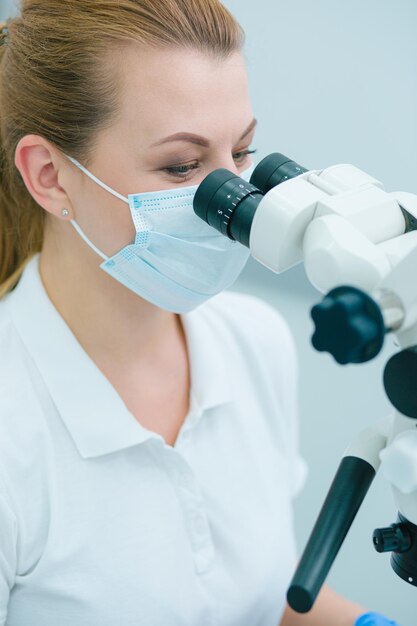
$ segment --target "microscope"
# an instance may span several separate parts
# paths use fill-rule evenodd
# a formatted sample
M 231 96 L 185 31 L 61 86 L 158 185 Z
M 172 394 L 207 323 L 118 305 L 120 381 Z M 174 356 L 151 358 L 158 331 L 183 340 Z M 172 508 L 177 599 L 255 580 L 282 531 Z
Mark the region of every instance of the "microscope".
M 379 468 L 391 484 L 398 512 L 398 519 L 388 527 L 373 530 L 373 545 L 378 552 L 391 552 L 391 567 L 406 582 L 417 587 L 417 284 L 415 279 L 417 264 L 417 195 L 405 192 L 386 192 L 381 182 L 351 164 L 335 165 L 322 170 L 308 170 L 282 154 L 274 153 L 263 159 L 255 169 L 249 183 L 227 170 L 219 169 L 208 175 L 198 187 L 194 201 L 194 211 L 198 216 L 225 236 L 249 248 L 252 257 L 275 273 L 280 273 L 303 261 L 308 279 L 326 297 L 310 311 L 316 328 L 311 341 L 316 350 L 329 352 L 339 364 L 367 362 L 381 351 L 386 333 L 394 333 L 397 345 L 401 348 L 386 364 L 383 377 L 385 391 L 394 409 L 393 414 L 360 433 L 345 452 L 287 592 L 288 603 L 296 612 L 305 613 L 311 609 L 354 519 Z

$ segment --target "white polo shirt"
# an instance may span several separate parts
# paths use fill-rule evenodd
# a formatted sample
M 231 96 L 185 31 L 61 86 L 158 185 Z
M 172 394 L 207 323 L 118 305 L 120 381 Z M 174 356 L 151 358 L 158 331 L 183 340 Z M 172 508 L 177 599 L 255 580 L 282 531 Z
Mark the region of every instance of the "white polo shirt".
M 161 436 L 141 426 L 126 407 L 118 394 L 80 345 L 47 296 L 40 278 L 37 255 L 28 265 L 16 289 L 0 301 L 0 624 L 10 626 L 265 626 L 278 626 L 284 607 L 286 591 L 296 563 L 291 500 L 304 482 L 305 464 L 297 451 L 296 370 L 294 344 L 286 324 L 275 310 L 257 298 L 227 291 L 182 317 L 191 363 L 191 406 L 174 447 L 167 445 Z

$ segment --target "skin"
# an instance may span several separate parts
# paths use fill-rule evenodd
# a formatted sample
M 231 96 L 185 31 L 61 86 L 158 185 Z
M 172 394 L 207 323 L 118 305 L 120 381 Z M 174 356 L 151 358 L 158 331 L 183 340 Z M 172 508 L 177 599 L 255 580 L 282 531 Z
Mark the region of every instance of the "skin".
M 83 348 L 116 389 L 133 415 L 145 426 L 163 434 L 172 445 L 188 409 L 190 378 L 187 348 L 179 316 L 161 309 L 139 297 L 100 269 L 101 258 L 86 245 L 68 221 L 74 218 L 92 242 L 109 257 L 134 240 L 135 232 L 128 205 L 99 187 L 62 155 L 54 145 L 37 135 L 28 135 L 20 140 L 16 150 L 15 163 L 31 195 L 47 213 L 47 224 L 43 249 L 40 256 L 40 274 L 49 297 Z M 212 170 L 222 167 L 239 174 L 251 164 L 251 157 L 242 153 L 249 148 L 254 134 L 254 129 L 241 138 L 254 119 L 248 91 L 247 73 L 242 55 L 237 52 L 224 59 L 214 59 L 200 52 L 177 49 L 150 50 L 131 48 L 123 52 L 120 110 L 112 125 L 98 134 L 89 170 L 113 189 L 124 195 L 198 184 Z M 314 608 L 308 615 L 298 615 L 287 607 L 280 626 L 350 626 L 365 609 L 341 597 L 324 587 Z M 205 147 L 185 140 L 153 145 L 177 132 L 189 132 L 209 139 L 210 147 Z M 164 168 L 181 165 L 199 164 L 182 178 L 166 172 Z M 158 382 L 162 377 L 166 383 L 162 391 Z M 61 216 L 63 207 L 69 211 L 68 217 Z

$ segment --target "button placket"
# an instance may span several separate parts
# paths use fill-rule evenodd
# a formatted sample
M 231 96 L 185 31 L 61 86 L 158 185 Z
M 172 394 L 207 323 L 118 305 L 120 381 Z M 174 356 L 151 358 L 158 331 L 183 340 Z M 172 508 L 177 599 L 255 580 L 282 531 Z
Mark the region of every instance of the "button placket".
M 181 505 L 183 509 L 188 534 L 190 541 L 197 573 L 201 573 L 207 569 L 213 557 L 214 553 L 211 534 L 208 521 L 204 509 L 204 503 L 192 470 L 183 457 L 174 449 L 167 446 L 165 449 L 165 458 L 169 473 L 174 480 L 174 485 Z

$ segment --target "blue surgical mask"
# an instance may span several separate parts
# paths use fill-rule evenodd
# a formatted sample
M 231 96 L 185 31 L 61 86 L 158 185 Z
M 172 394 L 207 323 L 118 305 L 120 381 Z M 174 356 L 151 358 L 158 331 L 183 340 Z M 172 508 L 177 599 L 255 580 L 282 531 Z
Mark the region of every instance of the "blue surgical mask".
M 193 198 L 199 185 L 144 193 L 129 194 L 127 198 L 107 186 L 72 157 L 68 157 L 76 166 L 100 186 L 128 204 L 136 231 L 135 241 L 109 258 L 89 240 L 75 220 L 71 220 L 72 225 L 83 239 L 103 260 L 100 267 L 115 279 L 146 300 L 163 309 L 177 313 L 185 313 L 194 309 L 205 301 L 232 285 L 246 264 L 250 253 L 246 247 L 222 235 L 198 217 L 193 211 Z M 253 170 L 252 166 L 241 175 L 248 182 Z

